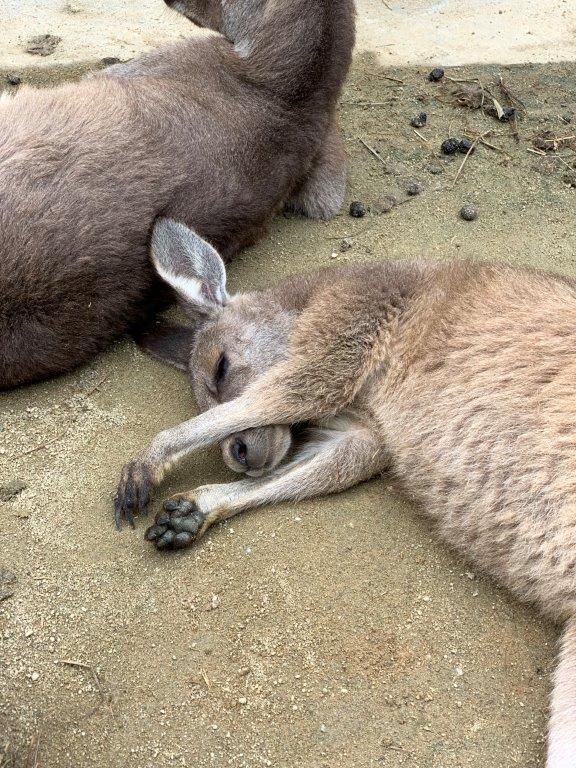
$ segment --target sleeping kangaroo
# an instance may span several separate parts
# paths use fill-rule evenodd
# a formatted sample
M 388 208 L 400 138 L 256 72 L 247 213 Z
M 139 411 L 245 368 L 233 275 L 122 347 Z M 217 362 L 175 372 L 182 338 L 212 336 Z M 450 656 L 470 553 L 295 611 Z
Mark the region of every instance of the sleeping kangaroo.
M 127 64 L 116 65 L 76 83 L 49 90 L 22 89 L 15 97 L 0 99 L 0 389 L 38 380 L 70 370 L 99 351 L 114 338 L 140 322 L 151 309 L 158 281 L 148 260 L 149 241 L 154 219 L 161 214 L 175 217 L 191 225 L 227 258 L 260 236 L 268 220 L 283 204 L 310 217 L 329 218 L 338 212 L 345 194 L 345 155 L 335 124 L 335 105 L 350 63 L 354 34 L 354 0 L 166 0 L 195 23 L 221 32 L 225 35 L 189 40 L 157 50 Z
M 341 491 L 384 471 L 434 522 L 440 535 L 479 567 L 564 626 L 560 658 L 555 677 L 547 768 L 576 767 L 576 376 L 576 282 L 559 276 L 485 263 L 453 262 L 395 262 L 358 265 L 290 278 L 271 290 L 228 296 L 223 262 L 212 247 L 181 224 L 160 220 L 153 235 L 152 254 L 157 269 L 179 293 L 195 324 L 188 329 L 160 325 L 142 341 L 151 352 L 189 370 L 202 415 L 158 435 L 140 458 L 125 466 L 116 499 L 117 523 L 146 507 L 151 492 L 174 462 L 193 451 L 220 440 L 227 464 L 249 476 L 236 482 L 202 487 L 168 500 L 145 536 L 160 549 L 187 547 L 216 522 L 260 505 Z M 292 447 L 291 425 L 311 424 L 308 440 Z

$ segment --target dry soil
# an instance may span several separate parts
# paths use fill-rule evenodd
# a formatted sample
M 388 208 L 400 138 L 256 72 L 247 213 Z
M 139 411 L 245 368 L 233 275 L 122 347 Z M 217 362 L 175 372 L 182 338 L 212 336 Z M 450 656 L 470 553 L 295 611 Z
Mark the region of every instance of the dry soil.
M 142 538 L 144 523 L 118 534 L 113 528 L 111 500 L 121 467 L 158 431 L 195 413 L 185 377 L 143 356 L 129 340 L 122 340 L 87 366 L 63 378 L 0 396 L 0 487 L 15 483 L 13 498 L 0 503 L 1 566 L 15 575 L 0 585 L 0 745 L 4 740 L 3 766 L 168 768 L 173 766 L 311 768 L 509 768 L 542 766 L 550 676 L 556 643 L 556 629 L 481 576 L 434 538 L 427 524 L 380 479 L 338 496 L 251 512 L 214 529 L 198 547 L 174 556 L 159 555 Z M 576 276 L 575 188 L 570 183 L 575 154 L 568 142 L 556 152 L 534 154 L 533 137 L 546 128 L 561 138 L 576 134 L 576 79 L 573 65 L 477 66 L 450 69 L 446 75 L 458 80 L 478 79 L 503 103 L 499 79 L 521 100 L 526 112 L 515 126 L 454 105 L 455 82 L 429 83 L 426 68 L 382 69 L 373 56 L 358 56 L 341 101 L 340 120 L 350 159 L 349 202 L 359 199 L 372 209 L 364 219 L 351 219 L 345 211 L 330 224 L 278 217 L 263 243 L 240 256 L 228 269 L 232 290 L 265 286 L 290 273 L 347 260 L 470 257 L 545 267 Z M 216 451 L 200 453 L 175 472 L 162 487 L 159 497 L 227 476 Z M 442 139 L 467 133 L 485 137 L 455 180 L 463 155 L 445 158 L 438 153 Z M 26 72 L 26 79 L 43 85 L 78 74 L 77 70 Z M 480 214 L 475 222 L 461 221 L 457 211 L 472 202 Z M 427 111 L 428 124 L 417 135 L 409 121 L 419 111 Z M 423 191 L 409 198 L 406 187 L 416 181 Z M 401 203 L 385 214 L 387 195 Z

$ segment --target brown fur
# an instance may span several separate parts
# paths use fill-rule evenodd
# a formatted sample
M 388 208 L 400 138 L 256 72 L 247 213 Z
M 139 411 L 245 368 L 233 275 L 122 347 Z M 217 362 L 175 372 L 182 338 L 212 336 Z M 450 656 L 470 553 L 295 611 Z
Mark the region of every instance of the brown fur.
M 224 12 L 218 0 L 188 0 L 185 11 L 195 21 L 225 32 L 229 39 L 214 36 L 182 42 L 108 69 L 79 83 L 44 91 L 27 88 L 0 103 L 0 389 L 62 373 L 83 362 L 154 309 L 157 284 L 147 256 L 151 228 L 156 217 L 164 214 L 188 223 L 217 246 L 226 258 L 260 237 L 269 218 L 284 202 L 311 216 L 328 217 L 336 213 L 344 196 L 345 161 L 334 123 L 335 102 L 349 65 L 353 40 L 353 0 L 229 0 Z
M 547 616 L 566 625 L 553 698 L 548 768 L 573 768 L 576 763 L 576 402 L 576 284 L 572 280 L 539 272 L 487 264 L 462 262 L 442 263 L 406 262 L 355 266 L 292 279 L 269 291 L 232 299 L 208 321 L 216 326 L 192 352 L 192 360 L 222 341 L 216 330 L 220 322 L 243 324 L 247 305 L 252 311 L 271 302 L 295 314 L 290 331 L 279 344 L 280 361 L 257 375 L 247 375 L 245 391 L 181 426 L 159 435 L 142 457 L 125 468 L 118 495 L 119 510 L 130 513 L 147 502 L 150 487 L 160 481 L 174 460 L 239 430 L 312 421 L 321 431 L 288 462 L 260 480 L 202 487 L 171 501 L 146 535 L 161 548 L 188 546 L 212 524 L 256 505 L 340 490 L 385 470 L 431 520 L 448 543 L 522 599 L 535 603 Z M 266 335 L 262 333 L 238 351 L 238 357 L 257 355 Z M 264 324 L 273 327 L 277 320 L 264 316 Z

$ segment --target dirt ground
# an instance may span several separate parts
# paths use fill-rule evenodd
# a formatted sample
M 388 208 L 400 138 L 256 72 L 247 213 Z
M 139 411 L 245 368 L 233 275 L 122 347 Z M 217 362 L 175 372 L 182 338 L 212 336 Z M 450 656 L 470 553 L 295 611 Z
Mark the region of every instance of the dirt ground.
M 0 396 L 0 498 L 1 542 L 0 567 L 12 573 L 0 583 L 0 725 L 1 765 L 85 768 L 90 766 L 284 768 L 500 768 L 542 766 L 550 678 L 557 632 L 530 608 L 519 605 L 439 543 L 413 509 L 377 480 L 338 496 L 248 513 L 212 530 L 200 546 L 180 554 L 163 556 L 142 540 L 144 525 L 118 533 L 113 529 L 111 501 L 121 467 L 160 430 L 192 415 L 194 406 L 185 377 L 145 357 L 125 339 L 83 369 L 61 379 Z M 455 82 L 429 83 L 426 69 L 382 69 L 371 56 L 358 56 L 341 102 L 340 119 L 350 158 L 349 201 L 360 200 L 372 209 L 364 219 L 351 219 L 346 210 L 330 224 L 278 217 L 265 241 L 236 260 L 228 271 L 232 290 L 269 285 L 282 276 L 312 267 L 352 260 L 463 256 L 545 267 L 576 276 L 575 187 L 570 185 L 575 154 L 568 141 L 546 155 L 534 153 L 533 136 L 548 128 L 560 139 L 576 134 L 576 81 L 574 65 L 483 66 L 449 69 L 452 79 L 478 78 L 505 105 L 498 78 L 523 102 L 527 113 L 515 125 L 454 105 Z M 167 479 L 158 498 L 227 476 L 216 450 L 197 455 Z M 469 131 L 493 146 L 479 144 L 454 181 L 465 155 L 440 156 L 440 141 Z M 478 220 L 463 222 L 457 213 L 465 202 L 477 206 Z M 422 110 L 428 113 L 428 124 L 416 134 L 409 120 Z M 44 72 L 26 78 L 47 84 L 55 75 Z M 422 191 L 411 198 L 406 189 L 416 182 Z M 384 214 L 390 194 L 400 203 Z

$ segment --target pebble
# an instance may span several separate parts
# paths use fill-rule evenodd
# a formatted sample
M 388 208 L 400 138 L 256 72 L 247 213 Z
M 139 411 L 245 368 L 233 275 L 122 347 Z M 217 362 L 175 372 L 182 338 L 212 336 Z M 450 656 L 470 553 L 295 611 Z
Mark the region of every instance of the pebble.
M 430 72 L 428 76 L 428 80 L 432 82 L 438 82 L 444 77 L 445 73 L 444 69 L 440 67 L 436 67 Z
M 425 126 L 427 122 L 427 113 L 421 112 L 412 118 L 410 122 L 411 126 L 415 128 L 421 128 Z
M 212 610 L 215 610 L 219 608 L 221 601 L 220 597 L 217 595 L 213 595 L 212 597 L 210 606 Z
M 40 675 L 38 672 L 33 672 L 31 675 L 31 677 L 32 681 L 36 682 L 39 679 Z
M 355 218 L 363 218 L 366 214 L 366 209 L 363 203 L 358 201 L 355 201 L 351 203 L 349 211 L 350 215 Z
M 373 206 L 373 211 L 378 214 L 391 212 L 390 211 L 398 204 L 398 200 L 392 195 L 386 195 L 379 199 Z
M 473 221 L 477 219 L 478 213 L 476 207 L 470 204 L 467 204 L 462 207 L 460 211 L 460 216 L 463 220 L 468 221 Z
M 23 482 L 18 480 L 14 480 L 4 485 L 0 486 L 0 502 L 4 502 L 9 501 L 15 497 L 20 493 L 27 488 L 27 484 Z
M 423 186 L 421 182 L 415 181 L 408 184 L 406 189 L 407 195 L 412 197 L 420 194 L 423 190 Z
M 341 242 L 340 246 L 340 250 L 341 252 L 345 252 L 349 250 L 353 247 L 354 243 L 353 239 L 348 238 L 344 238 Z
M 6 78 L 7 81 L 9 85 L 16 86 L 20 85 L 22 81 L 21 77 L 15 74 L 8 74 Z
M 426 168 L 430 174 L 437 175 L 441 174 L 444 172 L 444 168 L 442 165 L 434 163 L 429 163 L 426 167 Z
M 325 733 L 326 733 L 328 729 L 327 729 L 326 725 L 322 724 L 320 726 L 320 732 Z
M 566 172 L 563 176 L 563 182 L 569 186 L 569 187 L 576 188 L 576 171 Z
M 238 702 L 242 705 L 246 705 L 247 703 L 247 699 L 244 697 L 239 697 Z
M 56 48 L 61 41 L 61 37 L 49 34 L 44 34 L 33 37 L 28 40 L 25 48 L 26 52 L 32 55 L 47 56 L 53 54 Z
M 441 145 L 441 152 L 446 155 L 452 155 L 459 151 L 460 144 L 460 140 L 456 138 L 448 138 L 443 141 Z

